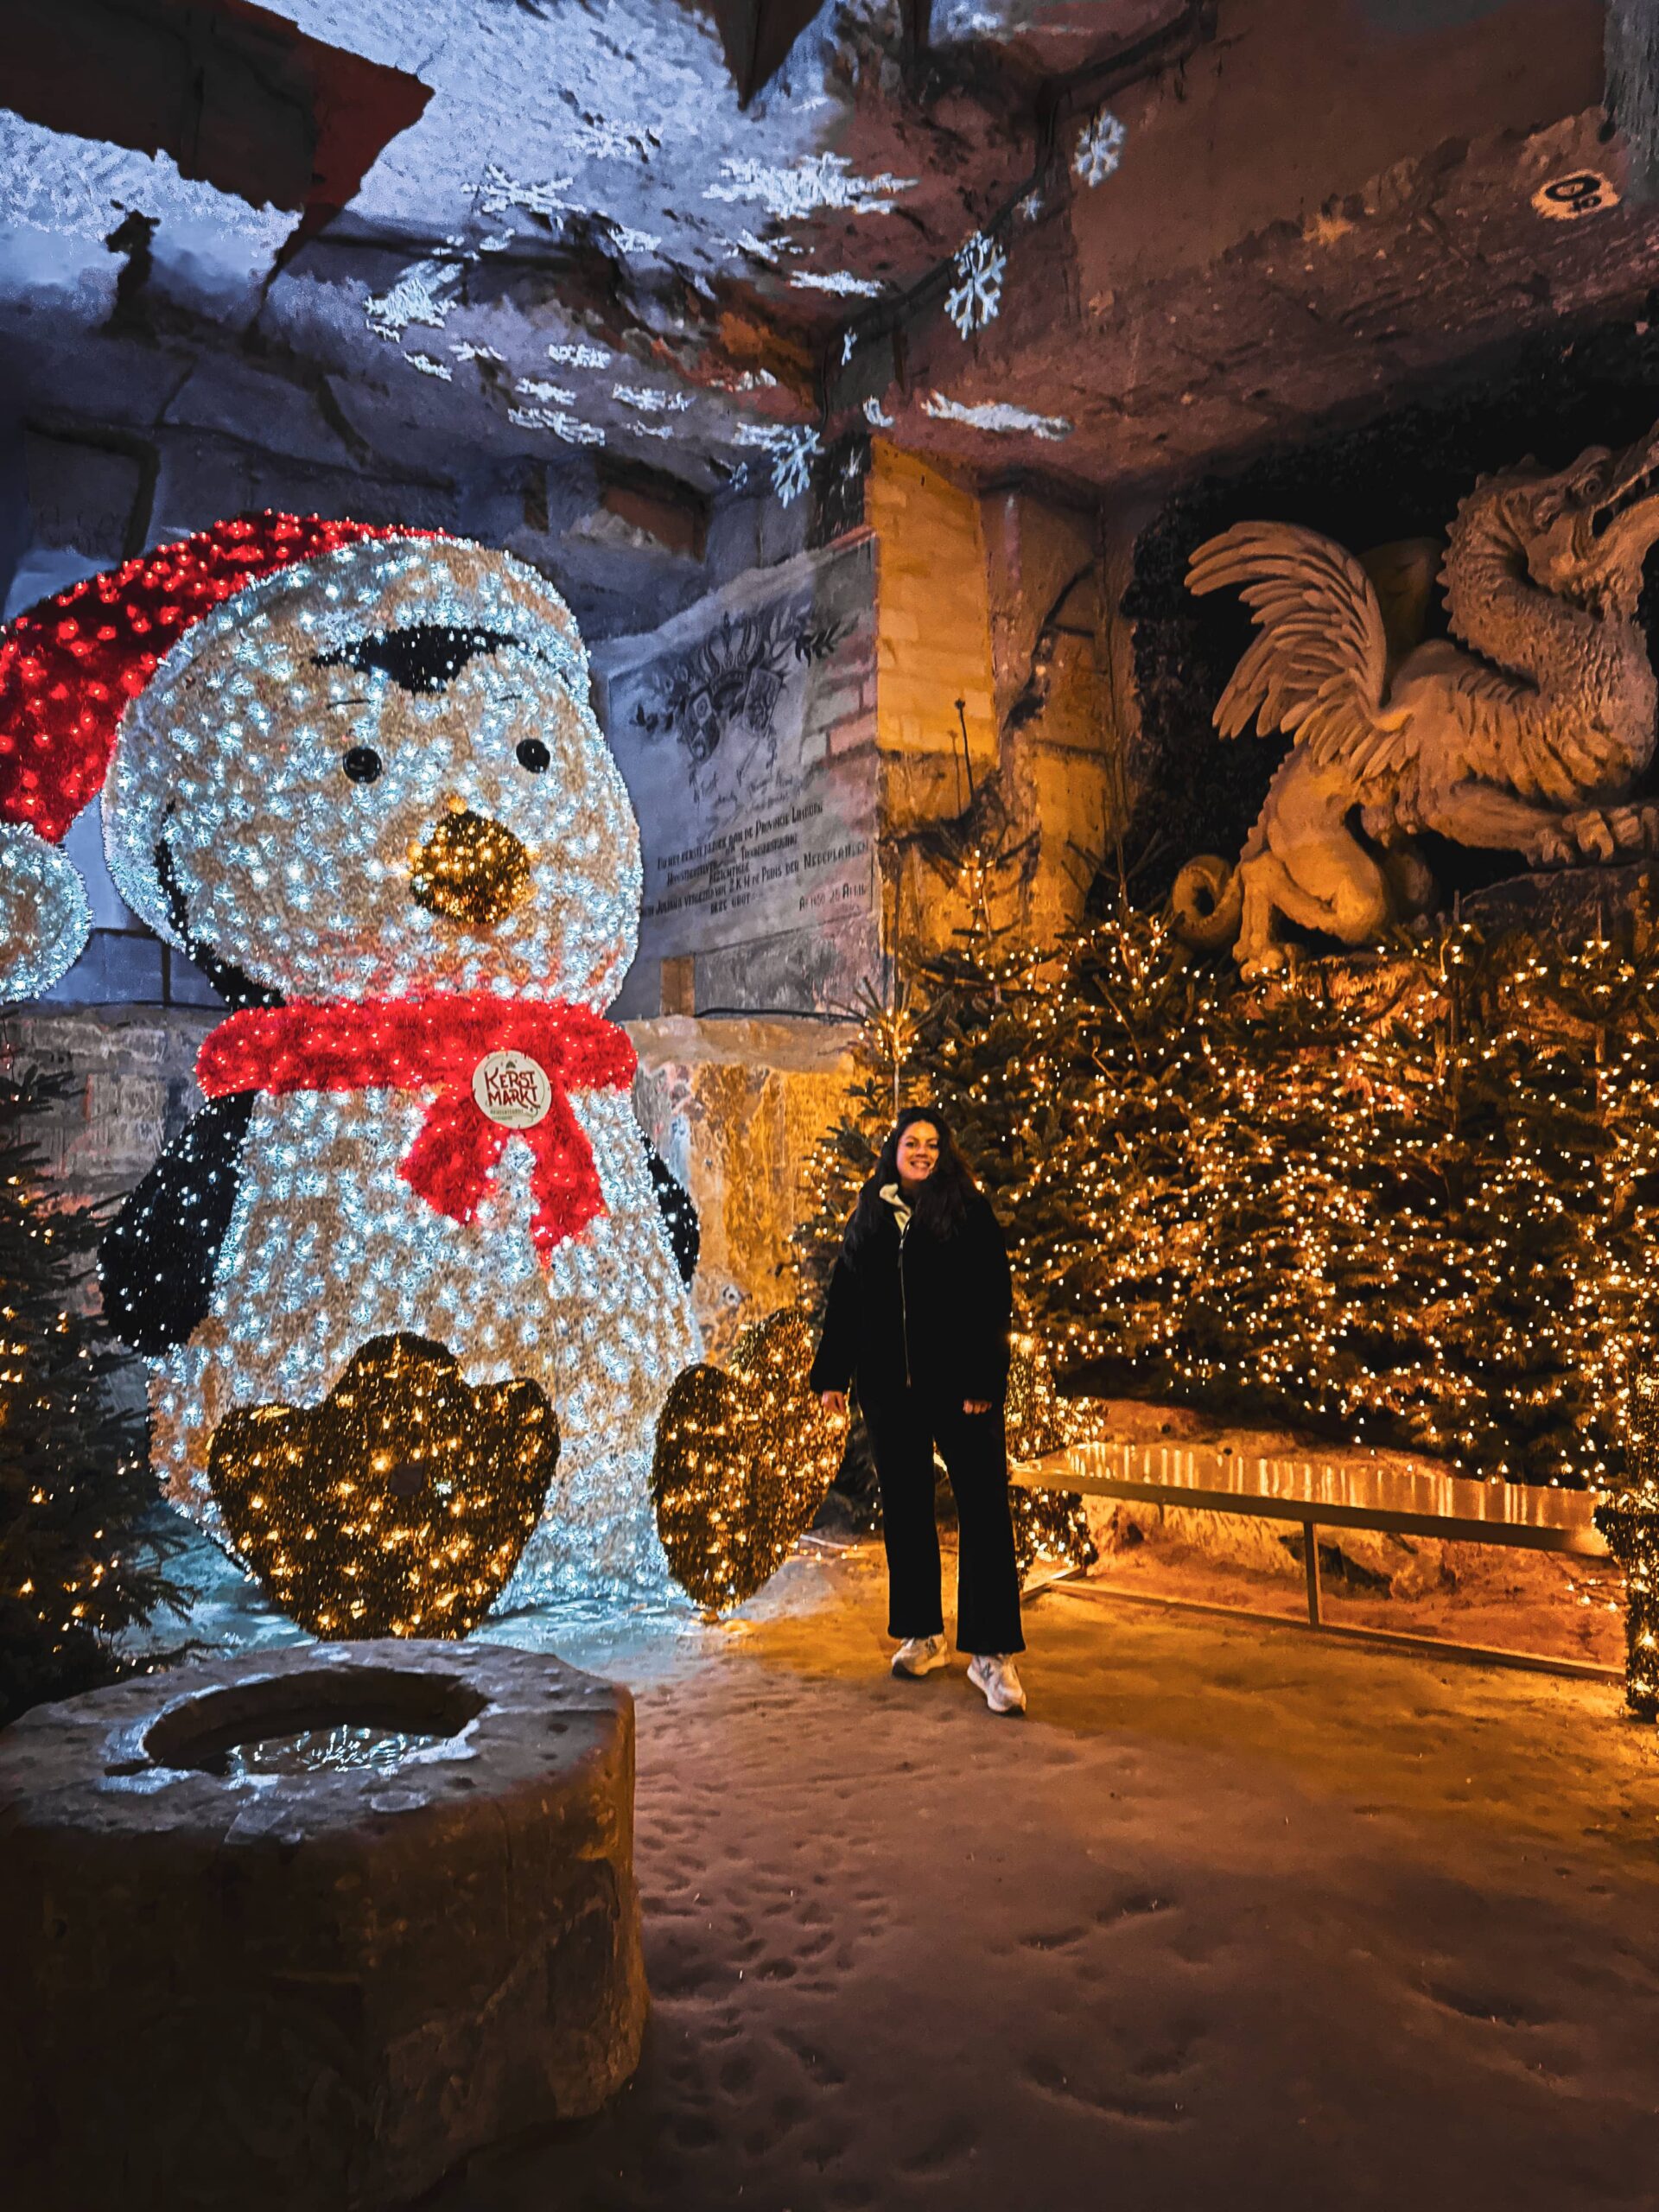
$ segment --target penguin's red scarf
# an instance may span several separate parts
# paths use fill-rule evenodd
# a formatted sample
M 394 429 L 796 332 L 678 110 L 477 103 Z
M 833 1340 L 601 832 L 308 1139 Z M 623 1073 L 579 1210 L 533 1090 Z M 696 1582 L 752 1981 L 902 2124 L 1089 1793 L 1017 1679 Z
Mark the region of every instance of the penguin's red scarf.
M 208 1098 L 254 1090 L 272 1095 L 378 1089 L 434 1093 L 414 1143 L 400 1164 L 399 1173 L 433 1208 L 458 1221 L 469 1221 L 493 1181 L 497 1164 L 510 1135 L 522 1135 L 533 1154 L 531 1236 L 544 1266 L 557 1243 L 577 1236 L 606 1207 L 589 1145 L 571 1109 L 567 1088 L 623 1088 L 632 1079 L 636 1053 L 624 1033 L 585 1007 L 563 1001 L 527 1002 L 478 992 L 346 1004 L 297 1004 L 236 1012 L 207 1036 L 198 1054 L 197 1077 Z M 527 1127 L 508 1127 L 491 1117 L 474 1098 L 474 1077 L 482 1060 L 504 1051 L 535 1060 L 549 1082 L 552 1096 L 542 1118 Z

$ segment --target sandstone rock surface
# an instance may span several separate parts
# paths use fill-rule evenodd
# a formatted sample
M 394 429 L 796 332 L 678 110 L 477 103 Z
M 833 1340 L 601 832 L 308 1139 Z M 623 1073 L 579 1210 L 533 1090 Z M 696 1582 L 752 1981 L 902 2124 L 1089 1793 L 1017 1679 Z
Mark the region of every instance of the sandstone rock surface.
M 472 2149 L 533 2125 L 592 2114 L 637 2065 L 647 2003 L 632 1866 L 633 1708 L 628 1692 L 539 1655 L 482 1646 L 374 1643 L 246 1656 L 119 1686 L 30 1713 L 0 1737 L 0 1939 L 10 1999 L 0 2023 L 0 2164 L 32 2208 L 118 2202 L 129 2211 L 345 2212 L 407 2202 Z M 238 1745 L 303 1732 L 383 1764 L 238 1777 Z

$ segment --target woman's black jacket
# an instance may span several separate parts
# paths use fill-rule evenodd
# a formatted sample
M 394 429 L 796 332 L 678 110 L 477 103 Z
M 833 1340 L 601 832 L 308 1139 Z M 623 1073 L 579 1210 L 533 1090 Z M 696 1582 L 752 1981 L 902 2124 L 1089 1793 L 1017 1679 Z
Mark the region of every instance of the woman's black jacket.
M 1009 1268 L 1001 1232 L 989 1203 L 976 1191 L 969 1195 L 965 1217 L 952 1234 L 935 1236 L 914 1214 L 902 1236 L 895 1211 L 884 1202 L 868 1228 L 849 1229 L 831 1277 L 823 1332 L 810 1379 L 813 1390 L 845 1389 L 854 1380 L 864 1404 L 893 1399 L 909 1382 L 931 1401 L 1001 1402 L 1006 1395 L 1012 1305 Z

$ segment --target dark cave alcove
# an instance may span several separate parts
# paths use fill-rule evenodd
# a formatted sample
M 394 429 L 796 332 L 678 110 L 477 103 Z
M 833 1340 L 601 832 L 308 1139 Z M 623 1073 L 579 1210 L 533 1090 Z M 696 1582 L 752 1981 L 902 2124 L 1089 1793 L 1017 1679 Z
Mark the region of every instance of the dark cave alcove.
M 1659 296 L 1652 297 L 1645 318 L 1504 346 L 1471 361 L 1455 382 L 1358 426 L 1317 429 L 1294 444 L 1279 446 L 1228 474 L 1211 473 L 1177 493 L 1139 537 L 1122 613 L 1131 624 L 1143 768 L 1128 848 L 1145 856 L 1134 888 L 1137 900 L 1161 901 L 1186 859 L 1210 851 L 1234 859 L 1256 816 L 1286 743 L 1277 739 L 1220 740 L 1211 723 L 1213 708 L 1253 632 L 1249 613 L 1230 592 L 1198 601 L 1184 583 L 1191 553 L 1208 537 L 1242 519 L 1285 520 L 1322 531 L 1358 555 L 1407 538 L 1442 537 L 1458 505 L 1480 475 L 1534 454 L 1548 468 L 1563 466 L 1592 444 L 1620 448 L 1647 434 L 1659 416 Z M 1444 895 L 1476 890 L 1518 872 L 1517 857 L 1424 841 Z M 1659 547 L 1650 556 L 1641 612 L 1659 668 Z M 1430 595 L 1426 634 L 1445 634 L 1446 624 L 1438 582 Z M 1659 789 L 1659 769 L 1650 765 L 1639 791 Z

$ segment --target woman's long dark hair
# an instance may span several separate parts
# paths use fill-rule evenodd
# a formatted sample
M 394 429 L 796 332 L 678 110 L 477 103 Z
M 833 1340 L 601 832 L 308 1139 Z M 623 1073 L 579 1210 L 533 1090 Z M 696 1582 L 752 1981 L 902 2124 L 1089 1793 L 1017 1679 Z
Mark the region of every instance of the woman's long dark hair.
M 965 1219 L 970 1201 L 980 1191 L 943 1114 L 931 1104 L 903 1108 L 884 1142 L 874 1171 L 861 1189 L 847 1232 L 847 1247 L 853 1250 L 864 1243 L 891 1211 L 880 1195 L 882 1187 L 898 1181 L 897 1153 L 901 1137 L 912 1124 L 924 1122 L 935 1128 L 939 1137 L 939 1158 L 931 1173 L 920 1185 L 911 1203 L 914 1217 L 931 1234 L 941 1238 L 951 1236 Z

